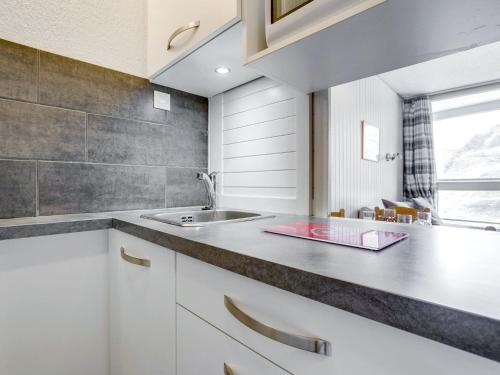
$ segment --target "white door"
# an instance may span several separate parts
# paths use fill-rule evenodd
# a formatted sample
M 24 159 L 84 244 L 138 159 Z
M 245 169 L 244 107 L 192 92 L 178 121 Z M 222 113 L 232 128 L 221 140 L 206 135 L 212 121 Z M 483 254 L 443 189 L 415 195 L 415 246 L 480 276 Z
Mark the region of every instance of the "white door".
M 115 230 L 110 230 L 109 239 L 110 297 L 110 370 L 111 375 L 175 375 L 175 253 L 165 248 Z
M 242 345 L 222 332 L 210 325 L 179 305 L 177 309 L 178 329 L 178 375 L 270 375 L 282 375 L 288 373 L 267 360 L 258 354 Z

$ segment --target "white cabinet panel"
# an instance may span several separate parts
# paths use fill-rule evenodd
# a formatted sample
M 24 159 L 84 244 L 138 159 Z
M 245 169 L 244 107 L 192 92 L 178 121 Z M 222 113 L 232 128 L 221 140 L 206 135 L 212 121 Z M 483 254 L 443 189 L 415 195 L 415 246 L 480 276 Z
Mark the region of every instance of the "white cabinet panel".
M 267 78 L 261 78 L 224 93 L 210 100 L 210 140 L 209 168 L 221 173 L 218 190 L 221 206 L 243 209 L 265 210 L 284 213 L 309 214 L 310 168 L 309 164 L 310 140 L 310 98 L 294 89 Z
M 286 372 L 213 327 L 179 305 L 177 311 L 178 323 L 177 327 L 178 361 L 178 375 L 221 375 L 225 373 L 223 365 L 227 366 L 227 373 L 235 375 L 275 375 L 286 374 Z
M 276 120 L 282 118 L 294 116 L 296 111 L 295 102 L 294 98 L 280 102 L 274 103 L 264 107 L 254 109 L 244 112 L 235 114 L 224 118 L 224 122 L 223 126 L 224 130 L 227 130 L 263 122 Z
M 287 170 L 283 171 L 271 171 L 253 172 L 231 173 L 224 173 L 224 187 L 263 187 L 286 188 L 294 188 L 296 184 L 296 170 Z
M 115 230 L 110 230 L 109 236 L 110 314 L 111 375 L 175 375 L 175 253 L 170 250 Z M 151 262 L 150 268 L 128 262 L 122 258 L 121 251 L 122 246 L 127 254 L 136 258 L 146 259 Z
M 295 116 L 291 116 L 285 118 L 237 128 L 228 130 L 223 133 L 223 143 L 228 144 L 238 142 L 261 139 L 283 135 L 292 134 L 296 133 L 296 121 Z
M 291 152 L 296 150 L 296 134 L 291 134 L 282 136 L 232 144 L 223 146 L 223 154 L 224 158 L 231 158 L 247 156 L 269 154 L 287 152 Z
M 224 116 L 230 116 L 239 113 L 258 108 L 282 101 L 289 99 L 294 98 L 296 94 L 293 89 L 285 89 L 281 86 L 276 86 L 245 96 L 245 100 L 236 100 L 225 102 L 224 109 Z
M 107 277 L 108 243 L 107 230 L 103 230 L 0 241 L 0 375 L 108 375 L 109 363 L 108 340 L 108 281 Z
M 289 152 L 287 153 L 271 154 L 225 159 L 223 163 L 224 172 L 246 172 L 257 171 L 280 170 L 296 169 L 296 152 Z
M 214 0 L 210 1 L 188 0 L 148 0 L 148 75 L 152 76 L 171 64 L 179 60 L 239 20 L 241 11 L 239 0 Z M 199 27 L 185 31 L 173 40 L 171 48 L 167 51 L 167 42 L 171 35 L 178 29 L 194 21 L 199 21 Z
M 297 375 L 323 374 L 336 375 L 402 375 L 441 374 L 445 373 L 464 375 L 475 374 L 488 375 L 499 374 L 500 364 L 460 350 L 361 317 L 293 294 L 179 254 L 177 260 L 177 302 L 208 322 L 280 366 Z M 267 325 L 292 334 L 327 340 L 332 343 L 332 356 L 326 356 L 305 351 L 286 345 L 253 331 L 234 317 L 224 306 L 224 295 L 232 298 L 237 307 L 252 317 Z

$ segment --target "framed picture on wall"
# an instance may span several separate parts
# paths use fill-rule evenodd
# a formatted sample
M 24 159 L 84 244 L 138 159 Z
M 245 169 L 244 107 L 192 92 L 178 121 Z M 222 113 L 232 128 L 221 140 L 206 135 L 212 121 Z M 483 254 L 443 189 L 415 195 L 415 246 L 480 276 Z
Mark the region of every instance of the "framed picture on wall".
M 364 121 L 362 121 L 362 159 L 377 162 L 379 161 L 380 147 L 380 130 L 379 128 Z

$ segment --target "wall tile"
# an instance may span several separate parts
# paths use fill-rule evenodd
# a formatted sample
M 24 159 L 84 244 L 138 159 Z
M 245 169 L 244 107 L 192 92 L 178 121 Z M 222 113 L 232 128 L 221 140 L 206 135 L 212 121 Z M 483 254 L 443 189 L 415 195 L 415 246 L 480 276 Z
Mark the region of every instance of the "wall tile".
M 167 207 L 199 206 L 207 204 L 207 200 L 206 191 L 202 182 L 196 178 L 196 173 L 200 171 L 207 172 L 206 169 L 186 168 L 167 168 L 167 186 L 166 199 Z
M 141 122 L 94 115 L 89 115 L 87 136 L 88 144 L 88 155 L 89 161 L 96 162 L 153 165 L 162 165 L 188 167 L 201 167 L 206 168 L 208 163 L 208 140 L 207 131 Z
M 0 218 L 7 218 L 35 216 L 36 212 L 36 161 L 26 161 L 0 160 Z
M 87 138 L 88 144 L 88 160 L 94 162 L 153 165 L 166 165 L 168 161 L 170 148 L 175 148 L 173 129 L 171 126 L 148 123 L 131 120 L 127 120 L 94 115 L 88 115 L 88 122 Z
M 40 103 L 85 111 L 91 113 L 168 124 L 168 111 L 153 108 L 153 88 L 146 79 L 141 78 L 60 56 L 45 52 L 40 53 Z M 156 88 L 161 91 L 169 91 L 159 86 Z
M 173 89 L 168 89 L 168 91 L 171 95 L 171 109 L 169 116 L 170 123 L 175 126 L 181 128 L 192 128 L 200 130 L 208 130 L 208 101 L 206 98 L 197 96 L 184 92 Z
M 0 157 L 78 161 L 83 161 L 85 157 L 85 114 L 81 112 L 43 106 L 35 104 L 0 99 Z
M 166 180 L 164 167 L 152 167 L 73 163 L 39 162 L 39 209 L 40 215 L 47 215 L 77 213 L 111 211 L 116 210 L 160 208 L 165 206 L 165 188 Z
M 168 166 L 184 167 L 198 167 L 207 168 L 208 164 L 208 132 L 189 128 L 182 128 L 174 127 L 174 147 L 170 148 Z
M 0 97 L 2 97 L 35 102 L 37 99 L 37 50 L 7 41 L 0 39 Z

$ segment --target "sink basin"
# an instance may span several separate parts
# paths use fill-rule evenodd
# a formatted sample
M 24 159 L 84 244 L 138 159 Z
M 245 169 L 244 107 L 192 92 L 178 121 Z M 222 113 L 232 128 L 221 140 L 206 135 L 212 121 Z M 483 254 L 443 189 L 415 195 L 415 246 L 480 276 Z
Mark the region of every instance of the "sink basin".
M 186 227 L 194 227 L 205 226 L 213 224 L 240 222 L 275 217 L 272 215 L 263 215 L 258 213 L 230 210 L 207 210 L 205 211 L 168 212 L 167 213 L 145 214 L 140 216 L 143 218 L 158 221 L 164 223 Z

